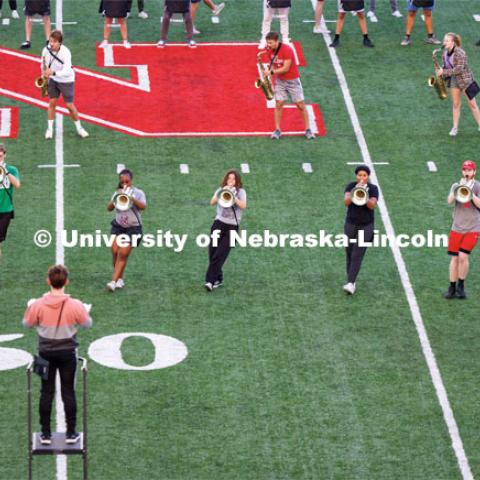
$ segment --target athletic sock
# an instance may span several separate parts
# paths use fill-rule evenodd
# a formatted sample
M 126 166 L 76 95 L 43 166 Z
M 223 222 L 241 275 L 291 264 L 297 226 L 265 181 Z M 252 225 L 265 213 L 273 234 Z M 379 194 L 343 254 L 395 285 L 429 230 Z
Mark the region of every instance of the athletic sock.
M 81 124 L 80 120 L 76 120 L 78 121 L 74 121 L 75 126 L 77 130 L 77 131 L 82 128 L 81 125 Z
M 459 288 L 463 288 L 464 287 L 464 283 L 465 279 L 458 279 L 458 286 Z
M 363 34 L 363 38 L 366 39 L 368 39 L 368 32 L 367 34 Z
M 335 34 L 334 41 L 339 40 L 340 36 L 340 34 Z
M 48 128 L 49 130 L 53 130 L 54 120 L 48 120 Z
M 450 287 L 453 289 L 457 288 L 456 287 L 456 282 L 454 281 L 452 282 L 450 282 Z
M 428 38 L 431 38 L 435 35 L 433 33 L 428 33 Z

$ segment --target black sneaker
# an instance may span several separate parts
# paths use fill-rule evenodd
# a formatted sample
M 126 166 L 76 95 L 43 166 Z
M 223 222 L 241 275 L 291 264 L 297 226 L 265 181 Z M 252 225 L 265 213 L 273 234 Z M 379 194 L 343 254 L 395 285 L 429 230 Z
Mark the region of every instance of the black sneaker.
M 221 287 L 223 285 L 223 281 L 217 280 L 216 280 L 213 285 L 213 289 L 215 289 Z
M 305 133 L 305 137 L 310 140 L 313 139 L 315 139 L 315 136 L 311 130 L 312 129 L 306 129 Z
M 338 37 L 336 40 L 335 38 L 329 46 L 330 47 L 335 48 L 339 46 L 340 45 L 340 41 Z
M 476 46 L 480 46 L 480 40 L 475 43 Z
M 464 288 L 464 286 L 461 286 L 457 285 L 456 292 L 456 297 L 459 299 L 466 299 L 467 297 Z
M 281 131 L 278 129 L 277 129 L 272 133 L 271 138 L 271 139 L 275 140 L 279 140 L 281 136 Z
M 52 441 L 51 440 L 51 434 L 49 433 L 41 433 L 40 436 L 40 443 L 43 445 L 51 445 Z
M 80 436 L 80 434 L 76 432 L 71 433 L 73 432 L 68 433 L 67 431 L 66 438 L 66 443 L 69 444 L 74 444 L 79 440 Z
M 456 288 L 451 286 L 450 286 L 447 292 L 443 295 L 445 299 L 452 299 L 456 298 Z
M 31 43 L 30 41 L 26 41 L 22 43 L 20 47 L 23 51 L 23 49 L 27 49 L 31 48 Z
M 363 45 L 364 47 L 373 48 L 374 46 L 374 45 L 369 38 L 364 38 L 363 41 Z

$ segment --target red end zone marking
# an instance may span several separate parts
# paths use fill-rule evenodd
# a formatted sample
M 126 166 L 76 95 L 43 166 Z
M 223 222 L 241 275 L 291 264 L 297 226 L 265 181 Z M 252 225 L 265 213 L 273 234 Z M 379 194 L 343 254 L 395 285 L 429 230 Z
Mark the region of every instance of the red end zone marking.
M 18 134 L 18 121 L 19 117 L 18 112 L 18 107 L 0 107 L 0 138 L 16 138 Z
M 131 80 L 76 67 L 76 84 L 75 103 L 83 120 L 135 136 L 154 137 L 197 136 L 257 136 L 270 134 L 274 130 L 273 109 L 268 108 L 262 93 L 253 84 L 258 75 L 256 62 L 257 44 L 200 44 L 198 48 L 192 50 L 184 45 L 171 44 L 162 50 L 153 45 L 134 46 L 130 51 L 118 46 L 112 46 L 105 50 L 97 48 L 97 64 L 102 67 L 126 65 L 131 74 Z M 0 94 L 43 108 L 47 108 L 47 101 L 41 98 L 32 81 L 39 74 L 39 58 L 8 49 L 0 48 L 0 61 L 3 67 L 0 79 Z M 282 130 L 285 135 L 302 135 L 305 129 L 297 108 L 286 108 L 283 113 Z M 311 105 L 319 135 L 325 135 L 325 128 L 318 105 Z M 305 63 L 300 45 L 295 43 L 296 49 L 301 65 Z M 61 100 L 58 112 L 66 114 L 66 110 Z

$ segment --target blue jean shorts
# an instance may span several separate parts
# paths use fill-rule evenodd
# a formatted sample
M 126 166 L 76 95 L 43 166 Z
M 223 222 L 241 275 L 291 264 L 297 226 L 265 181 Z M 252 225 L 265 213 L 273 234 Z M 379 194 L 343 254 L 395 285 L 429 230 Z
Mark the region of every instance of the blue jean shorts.
M 419 8 L 423 8 L 423 10 L 431 11 L 434 9 L 435 1 L 432 7 L 417 7 L 413 4 L 413 0 L 407 0 L 407 10 L 416 12 Z

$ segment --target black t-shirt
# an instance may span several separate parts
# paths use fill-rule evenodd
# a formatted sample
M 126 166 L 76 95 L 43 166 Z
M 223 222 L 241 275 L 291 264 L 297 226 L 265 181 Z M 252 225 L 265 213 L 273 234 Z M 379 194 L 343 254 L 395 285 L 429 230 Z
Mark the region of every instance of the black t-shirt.
M 374 222 L 374 210 L 370 209 L 366 205 L 362 206 L 358 206 L 352 203 L 348 206 L 346 218 L 346 222 L 351 224 L 358 225 L 365 225 Z M 369 198 L 377 198 L 378 201 L 379 194 L 377 186 L 369 182 L 367 182 Z M 357 182 L 350 182 L 345 188 L 344 192 L 351 192 L 353 188 L 357 185 Z

